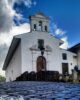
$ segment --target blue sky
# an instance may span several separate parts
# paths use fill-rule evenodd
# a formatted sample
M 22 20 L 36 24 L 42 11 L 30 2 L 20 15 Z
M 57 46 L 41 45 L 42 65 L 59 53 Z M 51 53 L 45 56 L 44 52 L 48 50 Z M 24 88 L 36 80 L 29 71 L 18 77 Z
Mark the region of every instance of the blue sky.
M 17 12 L 23 14 L 24 17 L 27 18 L 28 18 L 29 15 L 32 15 L 37 13 L 38 12 L 43 12 L 43 13 L 51 18 L 51 22 L 56 24 L 58 27 L 59 28 L 60 28 L 66 31 L 66 34 L 68 38 L 69 46 L 69 47 L 76 44 L 80 42 L 80 0 L 33 0 L 33 2 L 36 2 L 36 5 L 29 8 L 27 7 L 23 4 L 16 4 L 15 2 L 14 8 Z M 60 37 L 62 36 L 58 36 L 56 37 Z M 21 21 L 24 22 L 26 21 Z

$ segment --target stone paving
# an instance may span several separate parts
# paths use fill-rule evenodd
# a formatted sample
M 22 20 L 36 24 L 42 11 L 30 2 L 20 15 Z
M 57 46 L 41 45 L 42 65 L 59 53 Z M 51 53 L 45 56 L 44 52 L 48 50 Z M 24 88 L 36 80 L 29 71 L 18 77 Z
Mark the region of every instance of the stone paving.
M 80 84 L 76 84 L 62 83 L 46 82 L 12 82 L 8 83 L 0 83 L 0 100 L 80 100 Z

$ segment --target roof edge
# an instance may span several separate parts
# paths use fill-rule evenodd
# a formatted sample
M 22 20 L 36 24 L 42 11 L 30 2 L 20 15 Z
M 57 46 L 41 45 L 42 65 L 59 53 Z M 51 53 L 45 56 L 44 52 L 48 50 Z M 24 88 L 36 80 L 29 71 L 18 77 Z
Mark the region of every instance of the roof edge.
M 20 38 L 17 38 L 14 36 L 11 43 L 10 47 L 9 47 L 7 55 L 5 59 L 4 64 L 2 69 L 5 70 L 6 70 L 7 67 L 9 63 L 13 56 L 13 55 L 15 52 L 17 48 L 18 47 L 21 40 Z

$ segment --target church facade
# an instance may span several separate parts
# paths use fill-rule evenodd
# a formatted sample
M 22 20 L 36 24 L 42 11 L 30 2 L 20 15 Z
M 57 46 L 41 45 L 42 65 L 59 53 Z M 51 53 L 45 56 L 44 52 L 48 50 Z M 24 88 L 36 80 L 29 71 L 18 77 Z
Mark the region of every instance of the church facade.
M 12 81 L 16 79 L 19 76 L 26 71 L 30 72 L 32 71 L 36 72 L 43 71 L 57 71 L 61 74 L 71 74 L 72 72 L 72 68 L 73 70 L 75 66 L 79 66 L 77 67 L 80 68 L 80 44 L 73 47 L 68 50 L 61 49 L 60 47 L 63 43 L 63 41 L 59 39 L 54 37 L 55 36 L 50 35 L 49 30 L 49 25 L 50 21 L 49 18 L 44 15 L 44 14 L 39 13 L 35 15 L 30 17 L 31 32 L 14 36 L 10 47 L 4 63 L 3 70 L 5 70 L 6 77 L 6 81 Z

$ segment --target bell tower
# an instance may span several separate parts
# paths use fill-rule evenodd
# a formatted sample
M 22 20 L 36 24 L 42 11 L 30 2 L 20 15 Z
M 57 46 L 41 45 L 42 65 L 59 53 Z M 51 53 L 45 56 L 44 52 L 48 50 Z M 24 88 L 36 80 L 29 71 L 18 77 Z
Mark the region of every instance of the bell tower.
M 50 21 L 48 17 L 47 17 L 42 13 L 37 13 L 36 15 L 32 16 L 30 16 L 30 23 L 31 31 L 35 31 L 44 32 L 49 32 L 49 21 Z

